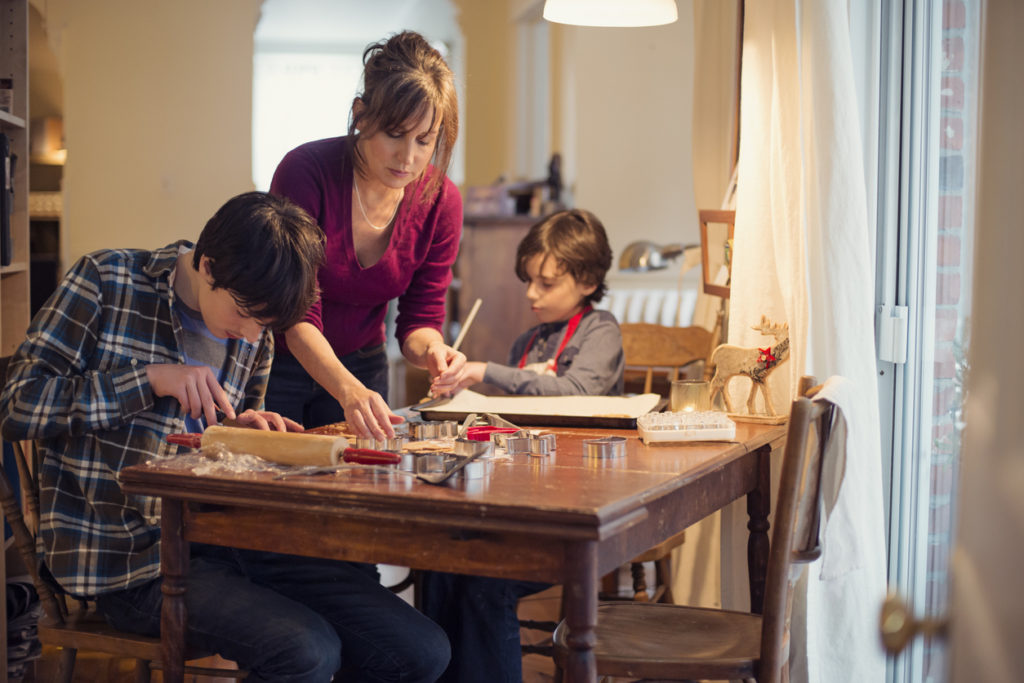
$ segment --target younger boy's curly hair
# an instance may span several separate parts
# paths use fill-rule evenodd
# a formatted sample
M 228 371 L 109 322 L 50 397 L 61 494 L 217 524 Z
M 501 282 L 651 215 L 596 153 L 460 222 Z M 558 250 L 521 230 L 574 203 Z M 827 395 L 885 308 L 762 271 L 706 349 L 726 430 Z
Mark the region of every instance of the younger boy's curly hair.
M 573 209 L 554 213 L 533 226 L 518 246 L 515 271 L 521 281 L 527 282 L 526 264 L 532 257 L 541 254 L 554 259 L 560 270 L 571 274 L 576 281 L 584 285 L 593 285 L 597 288 L 586 298 L 586 302 L 591 304 L 599 302 L 607 291 L 605 276 L 612 263 L 613 256 L 603 224 L 593 213 L 582 209 Z

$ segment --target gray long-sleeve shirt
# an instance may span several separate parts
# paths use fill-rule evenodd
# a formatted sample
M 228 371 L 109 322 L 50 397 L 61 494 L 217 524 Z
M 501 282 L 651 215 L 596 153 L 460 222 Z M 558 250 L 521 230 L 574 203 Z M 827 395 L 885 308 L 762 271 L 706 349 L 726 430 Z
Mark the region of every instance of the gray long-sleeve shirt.
M 620 329 L 614 316 L 607 311 L 591 310 L 581 320 L 575 332 L 558 358 L 555 376 L 541 374 L 517 367 L 528 344 L 534 339 L 527 356 L 527 363 L 544 362 L 555 356 L 565 334 L 567 322 L 543 323 L 528 330 L 517 338 L 510 349 L 509 366 L 488 361 L 483 380 L 511 394 L 532 395 L 618 395 L 623 392 L 624 358 Z

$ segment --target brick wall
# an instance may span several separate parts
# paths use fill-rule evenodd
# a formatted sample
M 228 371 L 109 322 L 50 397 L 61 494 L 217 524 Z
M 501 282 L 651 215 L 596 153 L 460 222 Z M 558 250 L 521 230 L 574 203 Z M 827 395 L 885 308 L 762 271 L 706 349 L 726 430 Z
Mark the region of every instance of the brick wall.
M 965 359 L 969 314 L 974 211 L 972 191 L 974 184 L 973 153 L 976 148 L 976 103 L 979 0 L 946 0 L 943 5 L 939 148 L 940 152 L 937 240 L 933 430 L 927 576 L 927 603 L 916 610 L 934 615 L 945 615 L 949 605 L 949 565 L 955 515 L 954 507 L 962 425 L 961 413 L 966 369 Z M 943 681 L 947 679 L 946 655 L 941 642 L 926 645 L 924 681 Z

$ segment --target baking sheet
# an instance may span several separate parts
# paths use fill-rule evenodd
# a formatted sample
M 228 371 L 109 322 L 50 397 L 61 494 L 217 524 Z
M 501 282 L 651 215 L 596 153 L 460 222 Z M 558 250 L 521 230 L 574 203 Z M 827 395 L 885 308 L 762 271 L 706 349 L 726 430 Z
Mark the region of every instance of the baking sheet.
M 470 413 L 494 413 L 520 426 L 582 426 L 631 429 L 636 427 L 636 417 L 664 407 L 665 400 L 660 395 L 651 393 L 626 396 L 488 396 L 469 390 L 464 390 L 452 398 L 411 407 L 427 420 L 461 420 Z

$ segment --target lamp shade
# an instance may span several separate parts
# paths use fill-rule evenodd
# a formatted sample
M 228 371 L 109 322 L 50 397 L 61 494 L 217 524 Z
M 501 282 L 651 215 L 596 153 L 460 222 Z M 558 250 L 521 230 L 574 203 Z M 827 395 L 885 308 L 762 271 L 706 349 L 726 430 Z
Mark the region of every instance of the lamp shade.
M 649 241 L 638 241 L 629 244 L 623 250 L 620 256 L 619 267 L 621 271 L 643 272 L 663 269 L 668 266 L 668 262 L 682 254 L 685 248 L 682 244 L 670 244 L 661 246 Z
M 619 27 L 633 27 L 669 24 L 677 20 L 678 16 L 675 0 L 545 0 L 543 18 L 551 22 L 586 26 Z

